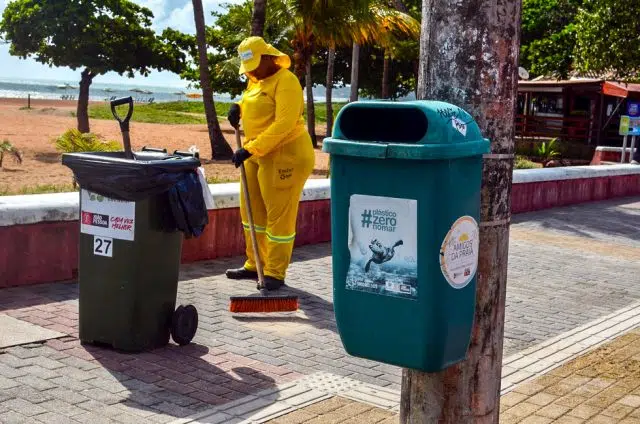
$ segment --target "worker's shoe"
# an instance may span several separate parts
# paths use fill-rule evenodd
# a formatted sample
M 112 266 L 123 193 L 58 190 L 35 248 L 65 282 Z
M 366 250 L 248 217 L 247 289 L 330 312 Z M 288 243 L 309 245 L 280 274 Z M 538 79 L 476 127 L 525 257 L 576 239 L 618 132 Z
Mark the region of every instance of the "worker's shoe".
M 265 288 L 269 291 L 272 291 L 280 289 L 281 287 L 285 285 L 285 284 L 284 280 L 282 280 L 272 277 L 268 276 L 264 276 L 264 284 Z
M 236 269 L 230 269 L 226 271 L 227 278 L 234 280 L 241 280 L 245 279 L 249 280 L 258 278 L 258 275 L 256 271 L 247 270 L 247 269 L 243 267 Z

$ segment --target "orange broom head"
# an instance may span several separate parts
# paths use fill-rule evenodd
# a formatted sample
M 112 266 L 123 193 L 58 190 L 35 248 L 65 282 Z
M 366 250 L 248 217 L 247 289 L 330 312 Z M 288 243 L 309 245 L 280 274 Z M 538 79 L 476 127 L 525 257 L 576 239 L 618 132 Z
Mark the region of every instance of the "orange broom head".
M 295 296 L 248 296 L 244 297 L 230 297 L 230 312 L 235 313 L 268 312 L 290 312 L 298 310 L 298 298 Z

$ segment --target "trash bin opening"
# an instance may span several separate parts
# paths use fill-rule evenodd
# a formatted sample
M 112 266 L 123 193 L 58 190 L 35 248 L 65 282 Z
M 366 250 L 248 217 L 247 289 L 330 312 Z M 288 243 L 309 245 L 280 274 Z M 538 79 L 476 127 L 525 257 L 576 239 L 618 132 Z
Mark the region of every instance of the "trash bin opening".
M 422 140 L 426 135 L 428 127 L 428 119 L 420 109 L 413 107 L 390 107 L 386 108 L 376 107 L 368 107 L 363 104 L 345 109 L 340 120 L 340 129 L 345 137 L 349 140 L 360 141 L 406 143 L 416 143 Z

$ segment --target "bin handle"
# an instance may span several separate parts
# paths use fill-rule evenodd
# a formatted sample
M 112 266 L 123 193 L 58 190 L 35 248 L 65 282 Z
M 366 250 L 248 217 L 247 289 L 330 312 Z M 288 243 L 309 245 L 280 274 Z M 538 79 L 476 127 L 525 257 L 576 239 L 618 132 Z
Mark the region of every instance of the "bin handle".
M 133 99 L 130 95 L 129 97 L 122 98 L 111 101 L 110 105 L 112 113 L 115 119 L 120 123 L 121 131 L 125 132 L 129 132 L 129 122 L 133 112 L 133 108 L 134 104 Z M 128 109 L 126 117 L 122 118 L 117 114 L 116 106 L 128 104 Z
M 173 154 L 178 156 L 185 157 L 192 157 L 198 159 L 199 159 L 199 154 L 198 152 L 194 152 L 184 151 L 175 150 Z
M 146 152 L 165 153 L 165 154 L 167 153 L 167 149 L 165 148 L 156 148 L 145 146 L 142 149 L 142 151 Z

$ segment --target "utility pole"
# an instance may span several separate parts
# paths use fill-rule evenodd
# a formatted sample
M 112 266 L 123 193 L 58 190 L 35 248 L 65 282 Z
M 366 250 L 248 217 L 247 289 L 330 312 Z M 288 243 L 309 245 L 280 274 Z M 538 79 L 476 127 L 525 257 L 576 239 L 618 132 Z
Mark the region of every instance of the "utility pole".
M 403 370 L 400 424 L 498 424 L 505 306 L 514 144 L 514 125 L 517 90 L 521 0 L 473 0 L 462 2 L 447 0 L 423 0 L 418 98 L 445 101 L 463 108 L 475 118 L 484 136 L 491 140 L 491 153 L 484 158 L 481 206 L 480 243 L 475 318 L 467 360 L 442 372 L 429 374 L 414 370 Z

